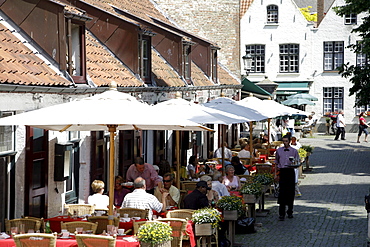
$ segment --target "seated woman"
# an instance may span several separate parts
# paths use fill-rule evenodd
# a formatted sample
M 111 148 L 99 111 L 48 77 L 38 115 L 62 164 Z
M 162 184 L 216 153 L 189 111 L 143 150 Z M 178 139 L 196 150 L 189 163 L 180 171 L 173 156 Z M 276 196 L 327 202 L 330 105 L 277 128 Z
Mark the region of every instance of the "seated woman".
M 225 169 L 226 176 L 223 177 L 223 182 L 221 183 L 225 184 L 225 185 L 229 191 L 235 190 L 239 190 L 241 187 L 240 181 L 239 177 L 234 175 L 235 171 L 234 167 L 232 165 L 228 165 L 227 167 L 226 165 L 226 171 Z
M 188 175 L 188 179 L 191 180 L 195 180 L 197 179 L 196 172 L 196 168 L 198 164 L 198 160 L 196 156 L 195 157 L 194 155 L 189 158 L 189 162 L 186 168 L 187 173 Z
M 103 195 L 104 191 L 104 182 L 100 180 L 94 180 L 91 185 L 92 189 L 95 194 L 89 196 L 88 199 L 88 204 L 95 205 L 95 210 L 100 210 L 98 209 L 106 210 L 108 209 L 109 203 L 109 198 L 107 195 Z
M 237 156 L 233 156 L 231 160 L 231 164 L 234 168 L 235 170 L 235 174 L 238 175 L 249 175 L 249 171 L 247 169 L 240 161 L 239 157 Z
M 219 197 L 218 192 L 212 189 L 211 190 L 207 190 L 206 196 L 207 196 L 209 202 L 209 206 L 215 206 L 219 199 Z M 211 176 L 205 175 L 200 178 L 201 181 L 206 181 L 208 187 L 212 188 L 212 178 L 210 177 Z
M 127 194 L 131 192 L 129 189 L 123 187 L 122 184 L 123 182 L 124 184 L 124 180 L 122 176 L 116 176 L 115 178 L 115 182 L 114 199 L 114 205 L 120 207 L 122 204 L 123 200 L 126 195 Z

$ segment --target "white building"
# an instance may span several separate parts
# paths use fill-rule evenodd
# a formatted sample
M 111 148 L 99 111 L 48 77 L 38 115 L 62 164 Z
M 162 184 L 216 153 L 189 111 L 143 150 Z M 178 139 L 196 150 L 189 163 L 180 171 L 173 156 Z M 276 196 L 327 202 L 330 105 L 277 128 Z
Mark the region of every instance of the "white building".
M 327 1 L 321 0 L 317 1 L 319 24 L 307 21 L 298 8 L 306 7 L 311 1 L 316 7 L 316 1 L 286 0 L 279 1 L 269 0 L 254 0 L 247 8 L 245 13 L 241 17 L 241 54 L 251 54 L 253 59 L 252 65 L 248 79 L 256 83 L 263 80 L 267 76 L 270 80 L 279 84 L 276 94 L 276 99 L 281 100 L 292 94 L 299 92 L 306 92 L 318 98 L 314 106 L 306 106 L 306 111 L 314 111 L 319 116 L 323 116 L 327 112 L 333 112 L 343 108 L 345 115 L 345 119 L 347 123 L 347 131 L 357 131 L 357 115 L 362 109 L 354 108 L 355 96 L 349 96 L 349 90 L 352 86 L 348 79 L 343 78 L 338 74 L 337 67 L 344 63 L 350 62 L 352 64 L 356 64 L 356 55 L 346 47 L 359 40 L 359 36 L 350 32 L 361 23 L 361 16 L 339 17 L 332 7 L 344 5 L 345 0 L 333 0 Z M 325 119 L 321 119 L 318 123 L 325 123 Z M 320 13 L 324 14 L 320 23 Z M 319 130 L 324 130 L 320 126 Z

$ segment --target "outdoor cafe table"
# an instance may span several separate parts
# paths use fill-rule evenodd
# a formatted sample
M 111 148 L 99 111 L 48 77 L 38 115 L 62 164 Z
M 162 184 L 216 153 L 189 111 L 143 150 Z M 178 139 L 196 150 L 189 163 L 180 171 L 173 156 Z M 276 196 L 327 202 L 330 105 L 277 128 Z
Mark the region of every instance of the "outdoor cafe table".
M 56 245 L 56 247 L 78 247 L 76 239 L 73 238 L 69 239 L 65 239 L 57 238 Z M 117 236 L 116 243 L 116 247 L 138 247 L 140 246 L 139 242 L 129 242 L 125 240 L 124 241 L 124 237 L 125 237 L 129 237 L 130 236 L 125 236 L 123 237 L 119 236 Z M 3 247 L 16 247 L 14 240 L 11 238 L 7 238 L 9 239 L 0 239 L 0 246 Z
M 68 216 L 58 216 L 56 217 L 45 219 L 45 222 L 48 221 L 50 222 L 50 227 L 53 232 L 61 233 L 61 222 L 65 222 L 82 221 L 86 221 L 86 219 L 82 218 L 75 218 Z M 132 220 L 128 222 L 121 222 L 120 220 L 119 227 L 121 229 L 125 229 L 125 231 L 130 230 L 128 229 L 133 229 L 133 222 Z M 137 221 L 139 221 L 146 220 L 144 219 L 140 220 Z

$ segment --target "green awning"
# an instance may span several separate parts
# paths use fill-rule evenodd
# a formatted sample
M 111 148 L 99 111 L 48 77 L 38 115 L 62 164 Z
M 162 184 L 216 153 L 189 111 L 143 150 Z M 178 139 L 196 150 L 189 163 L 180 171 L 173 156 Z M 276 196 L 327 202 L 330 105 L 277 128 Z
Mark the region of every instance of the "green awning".
M 243 86 L 241 90 L 242 90 L 243 93 L 254 93 L 260 95 L 267 96 L 271 96 L 271 94 L 262 88 L 257 85 L 246 78 L 244 78 L 241 83 L 242 83 Z
M 279 85 L 276 91 L 276 94 L 294 94 L 298 93 L 307 92 L 309 91 L 309 83 L 311 82 L 277 82 Z

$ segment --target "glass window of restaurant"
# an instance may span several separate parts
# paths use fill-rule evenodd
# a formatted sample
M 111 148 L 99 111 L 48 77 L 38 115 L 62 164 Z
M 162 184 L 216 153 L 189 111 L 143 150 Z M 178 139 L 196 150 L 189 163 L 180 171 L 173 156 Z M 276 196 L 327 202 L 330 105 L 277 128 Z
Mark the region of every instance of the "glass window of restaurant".
M 344 88 L 342 87 L 324 87 L 323 90 L 323 107 L 324 105 L 323 113 L 330 112 L 339 111 L 337 110 L 343 109 L 344 93 L 343 94 Z
M 79 175 L 80 161 L 79 163 L 80 155 L 80 145 L 79 133 L 81 132 L 76 131 L 72 131 L 70 132 L 69 133 L 69 139 L 72 144 L 71 146 L 70 155 L 70 169 L 68 179 L 66 179 L 66 189 L 65 200 L 67 204 L 74 203 L 78 203 L 79 187 Z

